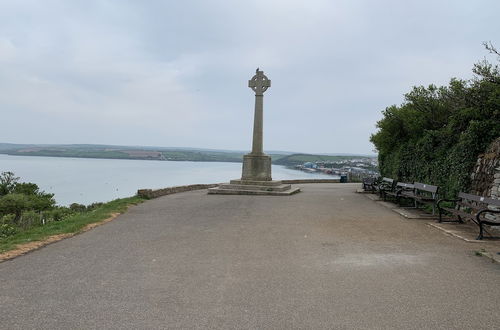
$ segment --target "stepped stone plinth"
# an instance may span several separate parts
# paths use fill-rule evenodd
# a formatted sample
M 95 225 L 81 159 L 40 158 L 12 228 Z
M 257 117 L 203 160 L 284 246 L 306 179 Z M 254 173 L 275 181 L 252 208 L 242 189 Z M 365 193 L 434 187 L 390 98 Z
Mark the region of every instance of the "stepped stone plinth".
M 271 81 L 264 75 L 263 71 L 257 69 L 255 74 L 249 82 L 248 86 L 255 92 L 255 104 L 254 123 L 252 152 L 243 157 L 242 177 L 241 180 L 232 180 L 228 183 L 222 184 L 217 187 L 208 189 L 208 194 L 245 195 L 264 195 L 285 196 L 300 192 L 300 188 L 292 188 L 290 184 L 284 184 L 280 181 L 273 181 L 271 174 L 271 157 L 263 153 L 263 94 L 271 85 Z
M 301 190 L 298 188 L 292 188 L 290 184 L 284 184 L 280 181 L 255 181 L 235 180 L 231 180 L 229 184 L 225 183 L 213 188 L 208 189 L 209 194 L 241 195 L 263 195 L 286 196 L 294 194 Z

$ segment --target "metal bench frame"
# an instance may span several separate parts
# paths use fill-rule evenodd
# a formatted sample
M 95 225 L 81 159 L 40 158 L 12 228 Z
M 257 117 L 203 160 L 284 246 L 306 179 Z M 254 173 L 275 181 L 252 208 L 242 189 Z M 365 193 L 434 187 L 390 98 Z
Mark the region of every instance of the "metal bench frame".
M 377 178 L 371 177 L 365 177 L 367 178 L 363 178 L 362 183 L 364 192 L 365 191 L 372 191 L 372 192 L 376 191 L 377 182 Z
M 380 197 L 384 199 L 384 201 L 386 197 L 385 196 L 386 192 L 392 192 L 394 191 L 396 182 L 391 178 L 383 177 L 381 181 L 379 183 L 377 187 L 377 191 L 379 192 Z

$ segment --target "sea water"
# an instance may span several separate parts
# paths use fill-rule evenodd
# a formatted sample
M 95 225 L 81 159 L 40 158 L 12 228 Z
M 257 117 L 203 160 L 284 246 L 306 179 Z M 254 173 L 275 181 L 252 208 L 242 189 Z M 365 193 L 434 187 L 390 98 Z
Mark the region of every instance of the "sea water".
M 59 205 L 67 205 L 74 203 L 89 204 L 95 202 L 104 202 L 134 195 L 138 189 L 155 189 L 181 185 L 196 184 L 220 183 L 241 177 L 241 163 L 215 162 L 165 161 L 101 159 L 22 156 L 13 156 L 0 154 L 0 172 L 11 171 L 23 182 L 32 182 L 37 184 L 43 192 L 54 193 L 54 197 Z M 334 179 L 339 177 L 318 173 L 308 173 L 276 165 L 272 165 L 272 175 L 274 180 L 293 179 Z

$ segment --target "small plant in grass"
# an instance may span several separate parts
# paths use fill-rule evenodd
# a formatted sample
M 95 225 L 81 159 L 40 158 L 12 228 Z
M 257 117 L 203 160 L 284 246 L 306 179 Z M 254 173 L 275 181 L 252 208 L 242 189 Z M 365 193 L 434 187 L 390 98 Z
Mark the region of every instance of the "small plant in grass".
M 487 251 L 483 248 L 479 249 L 481 250 L 475 251 L 475 255 L 478 256 L 483 256 L 483 254 Z
M 0 224 L 0 239 L 3 238 L 7 238 L 7 237 L 15 235 L 17 232 L 16 228 L 13 226 L 9 224 L 5 223 L 6 224 Z

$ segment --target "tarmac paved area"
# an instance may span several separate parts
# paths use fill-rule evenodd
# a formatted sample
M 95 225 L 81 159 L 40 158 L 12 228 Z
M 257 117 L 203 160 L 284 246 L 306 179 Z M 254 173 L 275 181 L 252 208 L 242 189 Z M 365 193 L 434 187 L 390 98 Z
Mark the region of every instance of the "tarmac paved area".
M 447 236 L 426 224 L 425 220 L 408 220 L 362 195 L 353 193 L 359 185 L 347 184 L 299 184 L 303 192 L 285 197 L 207 195 L 203 190 L 166 196 L 138 205 L 112 222 L 85 233 L 0 264 L 0 328 L 5 329 L 278 329 L 498 329 L 500 322 L 500 266 L 474 254 L 477 245 Z

